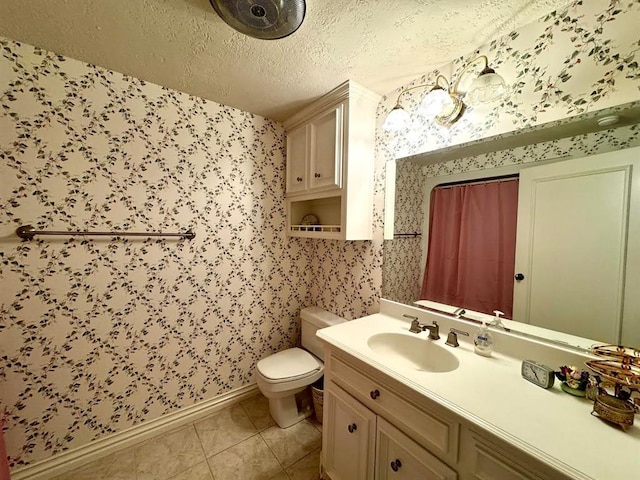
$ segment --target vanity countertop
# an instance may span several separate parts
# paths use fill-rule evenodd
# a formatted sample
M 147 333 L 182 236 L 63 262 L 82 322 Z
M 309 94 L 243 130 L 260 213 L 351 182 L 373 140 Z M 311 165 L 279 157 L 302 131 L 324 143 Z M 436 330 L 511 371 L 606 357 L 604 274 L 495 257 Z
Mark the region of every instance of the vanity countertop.
M 500 353 L 500 338 L 496 339 L 496 350 L 490 358 L 476 355 L 467 337 L 459 337 L 460 347 L 452 348 L 444 345 L 449 325 L 441 325 L 439 344 L 456 355 L 459 361 L 458 369 L 445 373 L 433 373 L 395 366 L 370 349 L 367 343 L 368 338 L 377 333 L 388 332 L 409 333 L 409 321 L 389 314 L 379 313 L 320 330 L 316 333 L 322 340 L 389 375 L 428 398 L 444 406 L 461 417 L 493 434 L 572 478 L 597 480 L 640 479 L 640 427 L 637 422 L 625 432 L 591 415 L 593 403 L 583 398 L 574 397 L 561 391 L 558 380 L 551 389 L 545 390 L 523 379 L 520 374 L 521 359 Z M 476 328 L 468 326 L 466 330 L 473 334 Z M 428 331 L 416 335 L 426 338 Z M 530 347 L 522 349 L 530 355 Z M 549 365 L 556 368 L 560 365 Z

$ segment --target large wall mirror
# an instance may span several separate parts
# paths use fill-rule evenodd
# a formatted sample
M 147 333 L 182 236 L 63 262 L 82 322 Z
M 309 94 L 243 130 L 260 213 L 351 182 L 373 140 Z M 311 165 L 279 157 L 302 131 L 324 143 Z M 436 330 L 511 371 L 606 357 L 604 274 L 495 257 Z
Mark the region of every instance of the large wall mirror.
M 434 164 L 431 156 L 396 160 L 389 171 L 395 180 L 394 187 L 386 190 L 394 196 L 387 204 L 393 211 L 393 232 L 385 234 L 382 296 L 394 301 L 452 312 L 458 308 L 468 309 L 470 319 L 490 319 L 490 302 L 482 309 L 474 310 L 462 303 L 429 297 L 431 289 L 423 288 L 430 241 L 430 218 L 434 189 L 460 184 L 508 181 L 517 177 L 517 229 L 513 236 L 515 254 L 510 281 L 513 293 L 510 326 L 516 330 L 583 347 L 593 343 L 620 343 L 640 348 L 640 188 L 640 126 L 636 121 L 618 128 L 509 148 Z M 431 285 L 436 274 L 430 268 Z M 457 241 L 447 236 L 442 242 Z M 485 211 L 487 223 L 492 212 Z M 481 208 L 474 215 L 484 215 Z

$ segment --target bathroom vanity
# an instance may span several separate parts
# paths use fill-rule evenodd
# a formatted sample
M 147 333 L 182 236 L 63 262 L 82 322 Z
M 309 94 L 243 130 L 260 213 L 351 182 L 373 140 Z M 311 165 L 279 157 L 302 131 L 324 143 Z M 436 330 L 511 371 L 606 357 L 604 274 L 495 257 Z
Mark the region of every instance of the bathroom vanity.
M 323 449 L 323 475 L 333 480 L 376 479 L 514 479 L 523 480 L 590 479 L 607 480 L 640 478 L 640 429 L 637 424 L 625 432 L 591 415 L 592 402 L 566 394 L 556 385 L 547 391 L 522 379 L 520 373 L 521 359 L 530 358 L 554 367 L 566 364 L 581 365 L 587 357 L 578 352 L 514 336 L 506 332 L 494 332 L 496 350 L 490 359 L 476 355 L 467 337 L 460 337 L 460 347 L 452 348 L 443 344 L 451 327 L 472 332 L 473 327 L 455 319 L 383 300 L 380 313 L 318 331 L 325 345 L 325 375 Z M 409 333 L 410 320 L 404 314 L 418 316 L 421 323 L 439 322 L 440 340 L 429 340 L 426 333 Z

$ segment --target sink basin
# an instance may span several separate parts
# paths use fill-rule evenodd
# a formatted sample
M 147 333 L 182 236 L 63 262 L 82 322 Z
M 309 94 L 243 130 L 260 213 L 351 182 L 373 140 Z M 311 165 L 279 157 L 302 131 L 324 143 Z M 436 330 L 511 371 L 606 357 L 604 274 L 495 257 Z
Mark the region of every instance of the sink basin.
M 437 373 L 441 373 L 453 371 L 460 365 L 456 356 L 448 350 L 425 337 L 420 336 L 386 332 L 373 335 L 368 340 L 368 346 L 377 354 L 382 356 L 381 360 L 388 361 L 399 367 L 410 368 L 416 370 Z

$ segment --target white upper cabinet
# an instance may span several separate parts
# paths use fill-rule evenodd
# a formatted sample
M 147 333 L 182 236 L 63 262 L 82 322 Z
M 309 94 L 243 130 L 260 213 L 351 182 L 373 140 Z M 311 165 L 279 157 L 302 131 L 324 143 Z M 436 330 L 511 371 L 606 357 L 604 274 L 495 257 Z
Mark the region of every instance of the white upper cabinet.
M 287 231 L 290 236 L 352 240 L 368 240 L 372 238 L 373 186 L 374 164 L 375 112 L 380 96 L 350 81 L 347 81 L 285 122 L 287 133 L 287 160 L 286 175 L 287 211 Z
M 331 189 L 341 188 L 342 172 L 343 132 L 342 126 L 344 105 L 340 104 L 316 118 L 309 123 L 309 132 L 311 141 L 309 158 L 310 172 L 310 190 Z
M 308 187 L 307 158 L 307 132 L 309 128 L 306 124 L 290 132 L 287 136 L 287 149 L 286 153 L 287 157 L 286 172 L 286 190 L 288 194 L 306 191 Z
M 344 106 L 341 104 L 319 115 L 308 123 L 292 130 L 287 136 L 287 194 L 289 195 L 341 188 L 342 172 L 343 136 L 342 126 Z

